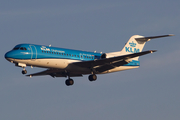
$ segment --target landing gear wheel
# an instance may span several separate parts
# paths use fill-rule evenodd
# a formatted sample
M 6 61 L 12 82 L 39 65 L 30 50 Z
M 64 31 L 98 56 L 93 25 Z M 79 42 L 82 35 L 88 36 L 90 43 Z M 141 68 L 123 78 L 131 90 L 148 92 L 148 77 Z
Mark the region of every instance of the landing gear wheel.
M 27 72 L 27 70 L 22 70 L 22 74 L 26 74 Z
M 98 78 L 97 77 L 94 73 L 93 75 L 89 75 L 88 79 L 89 77 L 89 81 L 94 81 Z
M 73 79 L 67 79 L 65 82 L 66 85 L 69 86 L 73 85 L 74 83 Z

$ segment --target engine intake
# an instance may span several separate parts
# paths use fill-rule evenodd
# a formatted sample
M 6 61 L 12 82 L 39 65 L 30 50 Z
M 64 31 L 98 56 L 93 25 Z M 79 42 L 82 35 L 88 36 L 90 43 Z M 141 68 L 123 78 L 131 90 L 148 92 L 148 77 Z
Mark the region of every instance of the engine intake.
M 104 52 L 101 56 L 101 59 L 103 59 L 107 57 L 107 56 Z

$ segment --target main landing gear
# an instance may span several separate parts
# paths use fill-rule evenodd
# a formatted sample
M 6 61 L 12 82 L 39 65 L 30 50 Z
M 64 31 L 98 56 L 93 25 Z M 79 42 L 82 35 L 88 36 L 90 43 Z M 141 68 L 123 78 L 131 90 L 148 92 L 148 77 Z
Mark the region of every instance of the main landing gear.
M 73 79 L 69 78 L 65 81 L 65 83 L 68 87 L 69 86 L 73 85 L 74 83 Z
M 69 86 L 73 85 L 74 84 L 74 80 L 69 77 L 68 78 L 65 82 L 66 85 Z M 96 81 L 97 77 L 95 74 L 90 74 L 92 75 L 89 75 L 88 79 L 89 77 L 89 81 Z
M 97 78 L 98 77 L 94 74 L 90 74 L 92 75 L 89 75 L 88 79 L 89 77 L 89 81 L 95 81 Z

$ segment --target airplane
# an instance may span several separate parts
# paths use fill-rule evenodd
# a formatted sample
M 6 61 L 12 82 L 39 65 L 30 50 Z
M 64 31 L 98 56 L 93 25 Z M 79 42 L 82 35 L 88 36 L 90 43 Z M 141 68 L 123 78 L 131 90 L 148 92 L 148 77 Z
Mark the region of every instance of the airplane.
M 15 66 L 21 67 L 23 68 L 22 73 L 22 74 L 26 74 L 27 72 L 28 71 L 24 68 L 27 66 L 36 67 L 46 68 L 46 70 L 40 72 L 27 75 L 25 75 L 30 77 L 34 76 L 38 76 L 49 75 L 52 77 L 67 77 L 69 78 L 65 81 L 65 85 L 70 86 L 74 84 L 73 78 L 72 80 L 71 77 L 79 77 L 85 75 L 89 75 L 89 81 L 94 81 L 98 78 L 96 74 L 105 74 L 120 71 L 132 69 L 137 68 L 140 66 L 139 57 L 140 56 L 155 52 L 157 51 L 155 50 L 142 51 L 144 46 L 146 42 L 151 40 L 152 39 L 172 36 L 175 36 L 171 34 L 167 35 L 166 35 L 146 37 L 138 35 L 133 35 L 125 45 L 123 49 L 121 51 L 105 53 L 90 52 L 79 50 L 68 49 L 49 46 L 42 45 L 28 44 L 19 44 L 17 45 L 11 50 L 5 54 L 5 59 L 6 59 L 10 62 L 15 64 Z

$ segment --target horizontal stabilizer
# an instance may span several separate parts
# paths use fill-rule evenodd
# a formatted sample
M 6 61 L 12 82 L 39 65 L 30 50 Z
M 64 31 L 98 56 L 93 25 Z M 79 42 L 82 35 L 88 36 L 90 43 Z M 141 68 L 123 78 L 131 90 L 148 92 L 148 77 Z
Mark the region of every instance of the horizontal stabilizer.
M 164 37 L 175 36 L 172 34 L 168 34 L 170 35 L 166 35 L 156 36 L 144 37 L 135 38 L 136 40 L 143 41 L 148 41 L 150 39 L 160 38 Z

